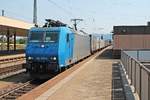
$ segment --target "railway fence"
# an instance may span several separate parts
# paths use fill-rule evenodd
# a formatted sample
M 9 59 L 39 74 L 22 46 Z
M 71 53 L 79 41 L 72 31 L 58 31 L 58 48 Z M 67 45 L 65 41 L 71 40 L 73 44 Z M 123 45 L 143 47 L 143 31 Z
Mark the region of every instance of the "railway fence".
M 134 87 L 134 88 L 133 92 L 138 94 L 140 100 L 150 100 L 150 70 L 139 61 L 132 56 L 129 55 L 129 54 L 122 50 L 121 53 L 121 61 L 123 65 L 127 76 L 130 81 L 130 85 Z

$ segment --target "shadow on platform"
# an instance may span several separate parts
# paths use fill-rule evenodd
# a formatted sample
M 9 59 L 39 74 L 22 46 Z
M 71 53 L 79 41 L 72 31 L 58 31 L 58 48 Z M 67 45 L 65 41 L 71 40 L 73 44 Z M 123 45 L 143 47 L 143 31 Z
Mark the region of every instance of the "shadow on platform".
M 98 56 L 97 55 L 96 59 L 112 59 L 112 49 L 108 49 L 106 50 Z
M 111 100 L 126 100 L 124 89 L 123 84 L 122 75 L 121 77 L 121 72 L 119 64 L 119 62 L 115 62 L 114 64 L 113 62 L 112 69 L 112 96 Z

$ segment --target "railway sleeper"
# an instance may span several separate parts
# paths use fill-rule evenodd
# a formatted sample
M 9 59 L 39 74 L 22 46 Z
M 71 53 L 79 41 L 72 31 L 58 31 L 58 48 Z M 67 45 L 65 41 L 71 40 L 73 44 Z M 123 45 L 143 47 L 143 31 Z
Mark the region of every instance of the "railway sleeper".
M 16 92 L 14 92 L 9 94 L 11 96 L 18 97 L 22 95 Z
M 29 87 L 27 88 L 22 89 L 22 91 L 29 91 L 33 89 L 34 88 Z
M 4 74 L 9 73 L 15 71 L 21 70 L 22 68 L 22 66 L 16 66 L 12 67 L 4 68 L 0 70 L 0 74 Z
M 24 89 L 18 89 L 20 90 L 16 90 L 15 92 L 21 95 L 26 93 L 29 92 L 24 90 Z
M 0 61 L 0 64 L 4 64 L 14 62 L 18 61 L 25 60 L 25 58 L 15 58 L 17 59 L 13 59 Z
M 2 98 L 5 100 L 15 100 L 16 98 L 17 97 L 13 96 L 10 95 Z
M 25 87 L 27 88 L 33 88 L 34 86 L 29 85 L 27 86 Z
M 16 59 L 21 59 L 26 57 L 17 57 L 15 58 L 10 58 L 0 59 L 0 61 L 6 61 Z

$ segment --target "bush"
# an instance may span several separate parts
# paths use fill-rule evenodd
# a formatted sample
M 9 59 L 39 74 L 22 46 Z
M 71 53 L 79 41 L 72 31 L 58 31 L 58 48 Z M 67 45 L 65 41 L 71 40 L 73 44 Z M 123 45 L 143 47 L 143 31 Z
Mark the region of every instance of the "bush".
M 25 44 L 26 43 L 26 39 L 19 39 L 18 43 L 19 41 L 19 44 Z

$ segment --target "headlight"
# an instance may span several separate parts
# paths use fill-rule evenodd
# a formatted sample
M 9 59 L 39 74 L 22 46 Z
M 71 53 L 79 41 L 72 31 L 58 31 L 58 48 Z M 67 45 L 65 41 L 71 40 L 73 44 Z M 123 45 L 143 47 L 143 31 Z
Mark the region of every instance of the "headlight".
M 53 57 L 53 60 L 56 60 L 56 57 Z
M 32 60 L 33 58 L 32 57 L 28 57 L 28 60 Z
M 56 61 L 58 59 L 55 57 L 51 57 L 50 60 Z

